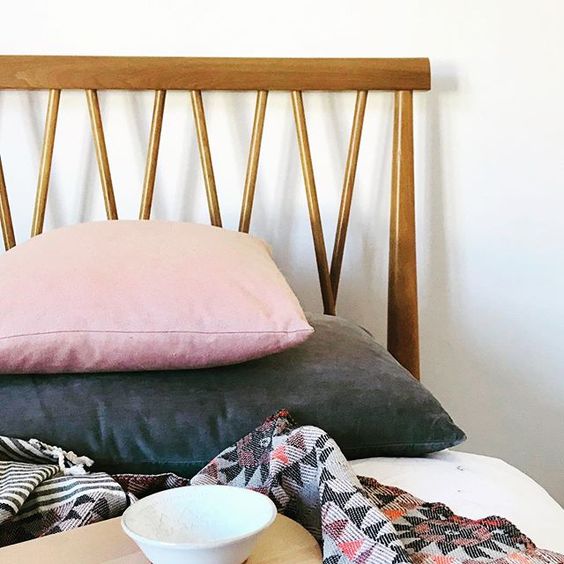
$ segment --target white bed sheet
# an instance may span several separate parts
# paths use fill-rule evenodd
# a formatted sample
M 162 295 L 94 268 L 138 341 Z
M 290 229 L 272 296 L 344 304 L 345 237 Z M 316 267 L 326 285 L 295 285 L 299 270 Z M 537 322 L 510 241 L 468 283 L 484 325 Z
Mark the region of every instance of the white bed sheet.
M 493 515 L 505 517 L 512 522 L 539 547 L 564 554 L 564 509 L 537 483 L 525 474 L 500 459 L 461 452 L 447 450 L 420 458 L 373 458 L 351 461 L 356 474 L 372 477 L 385 484 L 401 488 L 426 501 L 443 502 L 459 515 L 475 519 Z

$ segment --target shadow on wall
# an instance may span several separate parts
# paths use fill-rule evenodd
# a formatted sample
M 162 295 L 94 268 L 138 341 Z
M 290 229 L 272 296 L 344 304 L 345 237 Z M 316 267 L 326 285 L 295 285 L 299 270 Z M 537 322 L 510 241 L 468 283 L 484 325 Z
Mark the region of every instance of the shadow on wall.
M 433 62 L 433 89 L 424 97 L 423 105 L 426 124 L 424 129 L 425 175 L 417 187 L 419 208 L 418 225 L 420 330 L 423 383 L 434 392 L 468 435 L 468 441 L 458 449 L 500 458 L 524 471 L 540 483 L 562 504 L 564 500 L 564 483 L 562 479 L 564 453 L 555 440 L 564 433 L 560 395 L 552 395 L 546 372 L 551 370 L 536 361 L 531 346 L 525 312 L 509 311 L 503 307 L 493 307 L 485 288 L 478 294 L 464 285 L 462 252 L 464 245 L 460 232 L 459 215 L 465 211 L 456 203 L 452 168 L 442 161 L 449 153 L 447 140 L 452 138 L 445 109 L 458 88 L 455 68 Z M 517 327 L 511 338 L 506 334 L 512 325 Z M 483 276 L 491 275 L 485 270 Z
M 448 120 L 443 119 L 445 100 L 455 95 L 458 88 L 456 69 L 450 65 L 433 62 L 432 90 L 424 96 L 422 105 L 425 122 L 422 138 L 425 152 L 422 156 L 425 172 L 416 188 L 418 213 L 417 219 L 420 329 L 423 380 L 432 386 L 435 381 L 439 384 L 443 379 L 435 380 L 440 368 L 435 362 L 429 362 L 431 343 L 436 342 L 438 334 L 442 333 L 448 338 L 459 331 L 456 313 L 456 273 L 460 272 L 456 246 L 453 242 L 453 232 L 456 228 L 456 217 L 450 180 L 446 175 L 443 159 L 445 152 L 443 136 L 448 134 Z M 450 375 L 448 382 L 450 389 L 457 389 L 456 375 Z

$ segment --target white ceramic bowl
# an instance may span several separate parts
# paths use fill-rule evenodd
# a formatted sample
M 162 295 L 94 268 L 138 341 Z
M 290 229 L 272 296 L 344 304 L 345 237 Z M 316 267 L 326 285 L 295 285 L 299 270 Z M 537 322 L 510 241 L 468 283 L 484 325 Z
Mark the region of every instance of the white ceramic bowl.
M 157 493 L 142 499 L 128 508 L 122 516 L 122 526 L 126 534 L 132 538 L 150 561 L 156 564 L 240 564 L 249 557 L 261 533 L 274 522 L 277 513 L 275 504 L 266 496 L 253 491 L 229 486 L 204 485 L 182 487 Z

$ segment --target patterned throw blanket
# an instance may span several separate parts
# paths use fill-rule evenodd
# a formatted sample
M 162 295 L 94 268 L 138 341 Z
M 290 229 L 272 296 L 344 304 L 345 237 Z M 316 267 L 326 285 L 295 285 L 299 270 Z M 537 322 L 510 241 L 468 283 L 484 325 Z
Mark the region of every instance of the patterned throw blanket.
M 148 476 L 131 474 L 111 476 L 104 473 L 88 473 L 86 469 L 93 461 L 34 440 L 25 441 L 0 437 L 0 546 L 74 528 L 120 515 L 129 504 L 146 495 L 165 489 L 190 484 L 220 484 L 251 488 L 270 496 L 281 512 L 298 521 L 318 539 L 322 546 L 324 564 L 474 563 L 492 561 L 497 564 L 564 563 L 564 556 L 538 548 L 511 523 L 500 517 L 472 520 L 454 515 L 444 504 L 426 503 L 397 488 L 383 485 L 373 479 L 356 476 L 337 445 L 323 430 L 312 426 L 296 427 L 286 411 L 281 411 L 254 431 L 218 455 L 190 481 L 171 474 Z

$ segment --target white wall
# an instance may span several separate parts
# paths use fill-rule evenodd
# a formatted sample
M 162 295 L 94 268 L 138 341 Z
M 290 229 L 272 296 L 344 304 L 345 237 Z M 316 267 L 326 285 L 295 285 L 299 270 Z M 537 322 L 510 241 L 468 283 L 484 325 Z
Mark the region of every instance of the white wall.
M 475 0 L 467 2 L 449 0 L 232 2 L 101 0 L 95 3 L 64 0 L 31 0 L 3 5 L 0 51 L 5 54 L 101 54 L 287 56 L 430 56 L 433 69 L 433 91 L 416 95 L 416 167 L 423 381 L 441 400 L 470 437 L 464 449 L 501 457 L 527 472 L 564 503 L 564 367 L 562 340 L 564 333 L 564 221 L 564 118 L 563 103 L 564 4 L 553 0 Z M 371 95 L 359 165 L 358 186 L 339 312 L 369 327 L 384 340 L 389 161 L 391 100 L 387 94 Z M 276 256 L 308 308 L 319 308 L 315 271 L 288 95 L 274 94 L 269 103 L 253 230 L 273 242 Z M 102 216 L 102 205 L 83 94 L 63 95 L 47 221 L 49 227 Z M 206 221 L 206 212 L 190 107 L 185 94 L 172 94 L 167 101 L 155 216 Z M 9 93 L 0 95 L 0 146 L 20 240 L 28 232 L 47 96 Z M 111 162 L 122 215 L 136 216 L 152 102 L 150 95 L 113 94 L 102 97 Z M 220 195 L 228 225 L 235 226 L 253 110 L 254 96 L 205 95 Z M 354 98 L 350 95 L 306 95 L 319 191 L 331 241 Z

